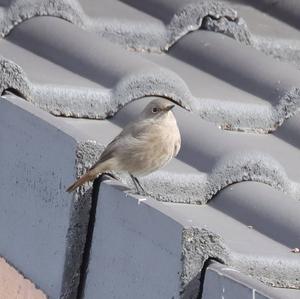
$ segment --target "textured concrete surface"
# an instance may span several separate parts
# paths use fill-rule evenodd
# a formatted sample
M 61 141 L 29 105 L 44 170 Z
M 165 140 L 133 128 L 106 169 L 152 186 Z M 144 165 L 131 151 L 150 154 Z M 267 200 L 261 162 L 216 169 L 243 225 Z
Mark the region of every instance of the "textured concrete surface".
M 276 210 L 272 209 L 277 216 L 269 218 L 268 223 L 276 219 L 282 219 L 282 223 L 277 221 L 273 225 L 265 226 L 267 217 L 263 215 L 264 210 L 259 202 L 259 198 L 263 196 L 266 201 L 266 193 L 274 200 L 265 206 L 266 214 L 272 205 L 278 206 L 282 200 L 282 193 L 270 192 L 267 186 L 259 184 L 253 188 L 250 184 L 248 193 L 245 183 L 240 183 L 241 193 L 239 193 L 239 187 L 229 187 L 223 191 L 211 202 L 210 206 L 198 206 L 161 203 L 148 199 L 145 206 L 143 199 L 139 205 L 139 200 L 113 188 L 104 186 L 105 195 L 100 194 L 100 198 L 97 213 L 86 287 L 86 299 L 98 292 L 99 281 L 97 279 L 101 276 L 98 272 L 103 262 L 107 260 L 107 268 L 112 269 L 112 265 L 108 261 L 112 259 L 114 268 L 122 265 L 115 261 L 121 252 L 124 260 L 123 269 L 131 269 L 133 277 L 131 282 L 133 285 L 127 296 L 139 295 L 130 292 L 143 292 L 143 289 L 135 288 L 134 284 L 141 283 L 136 277 L 140 277 L 144 281 L 152 281 L 156 284 L 157 275 L 151 277 L 155 273 L 160 272 L 173 281 L 169 289 L 161 292 L 168 292 L 179 295 L 182 289 L 186 295 L 191 290 L 199 289 L 199 279 L 198 284 L 194 282 L 207 259 L 212 257 L 234 267 L 242 272 L 258 279 L 269 285 L 274 285 L 282 287 L 298 287 L 297 280 L 299 269 L 297 265 L 297 256 L 290 251 L 298 244 L 296 231 L 292 236 L 293 226 L 297 227 L 296 221 L 291 220 L 290 228 L 284 219 L 285 215 L 281 215 L 281 209 Z M 108 143 L 113 132 L 117 133 L 128 118 L 133 118 L 144 104 L 143 100 L 129 105 L 112 121 L 98 121 L 69 119 L 63 120 L 58 120 L 33 107 L 21 99 L 16 99 L 11 96 L 1 100 L 3 117 L 2 118 L 3 126 L 2 138 L 6 138 L 4 132 L 11 132 L 12 128 L 20 127 L 13 118 L 9 117 L 12 112 L 22 122 L 22 131 L 34 132 L 32 128 L 36 127 L 35 122 L 40 120 L 39 131 L 43 123 L 47 128 L 50 123 L 55 122 L 54 132 L 67 132 L 67 136 L 76 136 L 76 141 L 73 147 L 74 157 L 70 156 L 71 170 L 66 178 L 69 182 L 61 183 L 62 189 L 71 181 L 75 171 L 80 174 L 95 161 L 102 150 L 104 144 Z M 79 276 L 75 269 L 81 262 L 78 258 L 78 253 L 82 252 L 83 239 L 79 240 L 78 236 L 84 237 L 84 231 L 81 225 L 88 222 L 87 211 L 89 204 L 89 192 L 85 193 L 87 189 L 83 187 L 75 197 L 81 196 L 71 214 L 65 213 L 66 229 L 69 225 L 75 229 L 68 229 L 67 238 L 62 234 L 59 238 L 65 241 L 69 249 L 65 257 L 68 264 L 63 267 L 65 289 L 71 291 L 70 284 L 76 288 L 76 284 L 69 283 L 74 276 L 70 276 L 71 271 L 75 271 L 75 278 Z M 141 271 L 153 264 L 153 258 L 162 255 L 155 250 L 162 250 L 161 246 L 157 249 L 145 250 L 144 239 L 140 240 L 139 246 L 132 248 L 126 243 L 120 248 L 118 243 L 114 245 L 109 242 L 120 242 L 111 231 L 117 232 L 119 225 L 121 230 L 118 234 L 123 236 L 120 240 L 126 239 L 126 227 L 120 226 L 118 216 L 122 219 L 132 219 L 133 222 L 130 227 L 137 227 L 141 229 L 132 235 L 129 244 L 135 244 L 133 240 L 142 234 L 141 226 L 146 215 L 142 214 L 141 209 L 151 210 L 148 225 L 144 228 L 152 236 L 151 243 L 174 241 L 173 245 L 167 244 L 167 250 L 177 250 L 177 255 L 171 254 L 170 265 L 167 266 L 161 262 L 158 266 L 169 270 L 174 274 L 163 272 L 160 268 L 155 272 L 149 273 L 150 277 L 146 280 Z M 169 182 L 165 182 L 161 179 L 167 177 L 164 170 L 152 176 L 153 185 L 144 185 L 162 196 L 170 195 L 165 187 L 170 188 L 170 181 L 177 188 L 173 196 L 180 194 L 180 183 L 186 175 L 185 171 L 190 172 L 190 175 L 201 176 L 198 172 L 184 165 L 189 164 L 187 158 L 191 157 L 184 149 L 180 157 L 181 161 L 173 160 L 168 169 Z M 55 223 L 49 220 L 46 222 L 41 209 L 37 211 L 35 206 L 37 220 L 30 215 L 31 223 L 39 222 L 39 229 L 44 230 L 43 223 L 45 222 L 53 234 L 53 245 L 57 250 L 57 229 L 52 225 L 59 225 L 61 234 L 62 224 L 58 223 L 56 218 Z M 43 287 L 43 280 L 34 273 L 38 269 L 32 269 L 16 252 L 12 256 L 12 251 L 7 257 L 14 261 L 20 259 L 19 265 L 23 272 L 35 281 L 39 286 Z M 118 269 L 111 272 L 112 277 L 108 276 L 103 277 L 105 287 L 102 292 L 109 292 L 115 288 L 112 279 L 118 272 L 121 276 L 125 273 Z M 293 198 L 285 199 L 287 209 L 291 209 L 288 215 L 298 214 Z M 26 228 L 22 219 L 27 220 L 27 214 L 32 215 L 29 201 L 27 202 L 28 210 L 26 215 L 17 219 L 22 223 L 18 229 L 23 235 Z M 261 195 L 254 195 L 258 202 L 245 198 L 244 205 L 240 199 L 244 193 L 249 195 L 253 194 L 253 190 L 261 190 Z M 256 249 L 255 254 L 247 248 L 247 242 L 261 244 L 262 250 Z M 176 114 L 179 124 L 186 118 L 184 110 L 177 108 Z M 13 154 L 12 143 L 4 139 L 8 149 L 4 151 L 2 157 Z M 153 223 L 165 228 L 161 231 L 160 241 L 156 240 L 158 229 L 153 229 Z M 165 221 L 172 221 L 168 226 L 172 232 L 177 234 L 177 238 L 169 238 L 170 231 L 166 230 Z M 7 222 L 12 206 L 8 205 L 4 210 L 6 217 L 1 218 Z M 34 161 L 26 150 L 26 144 L 22 147 L 27 158 L 23 161 Z M 273 238 L 273 242 L 256 233 L 256 230 Z M 48 243 L 49 233 L 47 239 L 47 250 L 43 249 L 44 254 L 49 255 L 51 248 Z M 136 265 L 134 259 L 141 250 L 140 264 Z M 58 206 L 61 214 L 66 212 L 56 203 L 53 209 L 55 214 Z M 190 138 L 187 131 L 183 142 L 183 148 L 187 148 L 185 138 Z M 203 193 L 200 188 L 195 195 L 195 199 L 200 197 Z M 236 197 L 238 202 L 230 209 L 230 204 Z M 194 185 L 190 185 L 183 190 L 195 190 Z M 276 231 L 284 231 L 274 235 L 273 226 L 277 225 Z M 151 260 L 146 259 L 144 254 L 153 254 Z M 159 214 L 159 219 L 152 220 L 153 214 Z M 163 285 L 156 289 L 159 297 Z M 28 122 L 32 123 L 30 129 L 24 125 Z M 127 205 L 127 201 L 131 202 L 125 211 L 123 204 Z M 251 210 L 255 219 L 255 224 L 251 219 Z M 90 132 L 87 136 L 83 136 L 81 132 Z M 275 258 L 268 257 L 271 250 Z M 247 224 L 253 226 L 255 231 L 248 228 Z M 108 221 L 118 221 L 114 226 Z M 45 286 L 45 293 L 52 294 Z M 49 211 L 47 206 L 45 211 L 48 218 Z M 179 168 L 183 171 L 182 175 L 177 172 Z M 240 221 L 244 223 L 244 228 L 239 225 Z M 12 160 L 8 157 L 2 163 Z M 258 211 L 262 213 L 262 217 L 257 216 Z M 77 245 L 71 250 L 70 244 Z M 50 207 L 52 206 L 52 200 L 48 200 Z M 19 239 L 24 248 L 24 240 Z M 9 243 L 1 245 L 9 248 Z M 279 246 L 277 242 L 285 244 L 285 246 Z M 18 134 L 14 139 L 21 140 Z M 174 259 L 177 265 L 173 270 Z M 150 264 L 143 266 L 142 261 Z M 60 256 L 59 250 L 54 256 Z M 195 115 L 195 122 L 200 121 Z M 259 204 L 259 211 L 254 209 Z M 53 268 L 55 264 L 52 260 L 51 267 Z M 287 165 L 287 161 L 283 161 L 283 165 Z M 3 166 L 12 170 L 11 166 Z M 59 153 L 62 159 L 67 159 Z M 134 248 L 136 254 L 131 254 Z M 37 200 L 46 196 L 39 196 Z M 244 242 L 240 237 L 244 235 Z M 32 176 L 25 175 L 19 178 Z M 16 220 L 10 217 L 11 222 Z M 55 143 L 59 145 L 58 138 Z M 72 295 L 68 293 L 65 298 Z M 47 158 L 47 163 L 52 161 Z M 117 205 L 113 209 L 111 205 Z M 67 206 L 68 212 L 71 206 Z M 60 215 L 60 221 L 64 218 Z M 39 137 L 36 132 L 35 138 Z M 41 164 L 39 159 L 39 165 L 40 170 Z M 106 234 L 110 235 L 111 241 Z M 35 254 L 32 258 L 37 259 Z M 223 134 L 230 134 L 228 131 Z M 105 235 L 105 242 L 102 241 Z M 212 128 L 207 131 L 212 132 Z M 219 150 L 224 151 L 219 146 Z M 236 236 L 236 241 L 232 236 Z M 280 236 L 285 235 L 285 239 Z M 28 250 L 32 249 L 28 245 Z M 115 248 L 114 252 L 110 248 Z M 239 222 L 232 219 L 236 218 Z M 260 225 L 259 218 L 262 222 Z M 247 211 L 246 215 L 243 211 Z
M 183 36 L 192 31 L 203 29 L 221 33 L 231 37 L 242 43 L 250 45 L 275 58 L 293 63 L 299 67 L 300 47 L 299 38 L 291 26 L 297 27 L 297 16 L 299 12 L 299 5 L 294 1 L 277 1 L 275 4 L 269 1 L 248 1 L 238 0 L 212 1 L 194 0 L 183 3 L 179 1 L 144 1 L 141 5 L 139 1 L 129 0 L 120 2 L 114 1 L 89 1 L 89 2 L 74 0 L 52 2 L 48 0 L 27 2 L 20 0 L 14 0 L 1 7 L 2 16 L 0 27 L 1 35 L 5 36 L 19 24 L 36 16 L 51 16 L 64 19 L 85 30 L 96 34 L 122 46 L 140 51 L 166 51 Z M 284 28 L 288 34 L 283 34 L 283 38 L 279 38 L 278 33 Z M 261 20 L 262 12 L 270 14 Z M 276 32 L 274 39 L 272 32 Z M 267 35 L 261 33 L 268 31 Z M 279 23 L 278 19 L 284 21 Z
M 288 291 L 288 292 L 283 289 L 279 289 L 275 292 L 270 288 L 266 288 L 261 284 L 250 278 L 242 274 L 233 268 L 228 267 L 215 262 L 209 264 L 206 271 L 204 281 L 203 291 L 201 299 L 215 299 L 220 298 L 229 299 L 233 298 L 254 299 L 267 299 L 272 298 L 283 299 L 294 299 L 299 298 L 299 291 Z
M 237 21 L 237 13 L 229 7 L 218 1 L 190 1 L 186 3 L 181 3 L 177 1 L 160 1 L 155 3 L 156 7 L 160 6 L 165 9 L 166 14 L 156 15 L 155 11 L 149 12 L 154 18 L 145 17 L 149 22 L 150 26 L 144 27 L 145 19 L 133 21 L 129 19 L 125 22 L 114 18 L 99 18 L 91 17 L 85 13 L 79 1 L 73 0 L 52 2 L 48 0 L 41 1 L 33 1 L 29 4 L 21 0 L 14 0 L 7 6 L 2 8 L 2 12 L 3 16 L 0 29 L 2 36 L 6 35 L 18 24 L 35 16 L 41 16 L 45 15 L 59 17 L 72 23 L 85 30 L 97 33 L 97 35 L 102 36 L 125 46 L 139 50 L 150 50 L 159 51 L 166 50 L 188 32 L 196 30 L 200 28 L 205 17 L 209 16 L 215 19 L 225 18 L 232 23 L 239 25 Z M 132 1 L 131 5 L 136 6 L 147 13 L 152 4 L 151 1 L 145 1 L 144 5 L 140 6 L 139 2 Z M 239 31 L 234 27 L 228 30 L 233 37 L 237 37 L 232 32 Z M 94 8 L 98 10 L 104 7 L 93 3 Z M 155 20 L 156 17 L 163 18 L 162 22 Z M 106 6 L 111 7 L 110 3 L 106 1 Z M 87 6 L 81 0 L 83 7 Z M 94 14 L 88 7 L 89 13 Z M 173 15 L 170 18 L 170 11 Z M 164 24 L 169 18 L 169 22 Z M 130 15 L 130 9 L 127 9 Z
M 299 29 L 298 15 L 300 10 L 300 3 L 296 0 L 279 0 L 275 2 L 275 3 L 269 0 L 255 0 L 250 2 L 250 6 L 251 5 L 261 10 L 266 12 L 267 14 L 275 16 L 279 19 L 280 19 L 289 24 Z
M 288 196 L 282 196 L 281 192 L 276 191 L 264 184 L 260 184 L 255 182 L 245 182 L 237 184 L 225 189 L 216 196 L 214 198 L 210 203 L 212 207 L 226 214 L 247 226 L 250 226 L 257 231 L 270 238 L 286 246 L 291 249 L 297 247 L 300 242 L 300 238 L 298 230 L 300 220 L 298 217 L 300 205 L 299 201 L 296 201 Z M 266 222 L 271 224 L 266 226 Z M 268 212 L 272 209 L 272 213 Z M 265 196 L 266 193 L 270 196 Z
M 157 55 L 137 56 L 93 34 L 84 31 L 63 20 L 49 17 L 40 17 L 26 21 L 12 31 L 5 42 L 0 44 L 1 53 L 13 59 L 19 66 L 3 58 L 2 67 L 2 82 L 0 87 L 2 91 L 10 87 L 18 90 L 28 100 L 53 114 L 76 117 L 103 118 L 113 115 L 122 107 L 135 99 L 148 95 L 165 95 L 180 103 L 203 118 L 227 130 L 238 130 L 265 133 L 276 130 L 286 119 L 296 114 L 299 108 L 299 71 L 289 66 L 267 58 L 262 54 L 253 49 L 243 47 L 230 38 L 215 33 L 202 31 L 191 34 L 181 39 L 169 52 L 174 59 L 164 56 L 157 60 Z M 219 93 L 215 92 L 215 99 L 211 92 L 208 99 L 193 76 L 184 76 L 184 72 L 178 72 L 183 62 L 191 64 L 199 70 L 194 75 L 203 77 L 203 71 L 241 89 L 236 93 L 232 93 L 223 99 L 224 89 L 228 91 L 228 86 L 223 86 Z M 218 83 L 206 74 L 204 79 L 209 80 L 208 86 Z M 37 75 L 41 62 L 45 69 L 43 76 Z M 18 69 L 18 75 L 12 78 L 10 69 Z M 267 71 L 271 66 L 273 70 L 272 75 Z M 256 65 L 251 64 L 252 59 L 258 61 Z M 223 64 L 224 51 L 227 63 Z M 82 40 L 81 46 L 77 45 L 77 40 Z M 55 28 L 56 35 L 49 29 Z M 23 49 L 20 53 L 20 48 L 25 49 L 26 60 Z
M 46 295 L 40 290 L 29 280 L 23 277 L 15 268 L 8 264 L 6 260 L 0 257 L 0 295 L 2 299 L 13 299 L 11 298 L 18 299 L 47 299 Z
M 266 0 L 267 1 L 257 1 L 237 0 L 233 1 L 227 0 L 225 2 L 237 11 L 238 15 L 246 22 L 248 31 L 251 32 L 251 46 L 278 60 L 289 62 L 299 68 L 300 64 L 300 53 L 299 32 L 297 29 L 297 16 L 300 10 L 299 3 L 293 0 L 280 0 L 275 2 Z
M 0 43 L 0 92 L 14 92 L 19 98 L 8 96 L 0 101 L 0 168 L 1 187 L 0 232 L 6 242 L 0 242 L 0 254 L 51 298 L 74 298 L 83 292 L 87 298 L 112 292 L 119 298 L 141 298 L 145 294 L 160 298 L 197 298 L 200 292 L 213 296 L 244 297 L 251 293 L 258 298 L 299 298 L 299 223 L 300 173 L 297 166 L 299 159 L 299 62 L 300 36 L 298 24 L 299 6 L 294 0 L 260 1 L 227 0 L 223 2 L 195 0 L 97 1 L 17 1 L 0 1 L 0 30 L 4 36 Z M 148 199 L 138 198 L 131 192 L 122 192 L 124 185 L 131 186 L 126 176 L 119 176 L 121 184 L 109 183 L 101 184 L 99 201 L 97 206 L 97 185 L 87 184 L 70 197 L 64 191 L 69 184 L 98 158 L 105 145 L 118 133 L 127 122 L 132 120 L 150 99 L 141 97 L 155 94 L 167 96 L 187 109 L 176 107 L 175 112 L 182 135 L 182 149 L 178 157 L 163 169 L 140 180 L 150 194 Z M 233 275 L 226 270 L 207 267 L 212 259 L 235 271 Z M 84 285 L 85 270 L 88 265 L 87 279 Z M 50 274 L 46 281 L 45 270 Z
M 101 185 L 89 261 L 86 284 L 85 298 L 96 298 L 100 293 L 104 298 L 111 294 L 116 297 L 129 298 L 137 298 L 150 292 L 149 297 L 162 298 L 171 297 L 196 298 L 200 285 L 200 272 L 208 258 L 213 258 L 225 264 L 270 286 L 299 288 L 298 278 L 300 274 L 298 257 L 287 247 L 265 238 L 254 229 L 250 229 L 247 225 L 239 225 L 239 222 L 217 210 L 212 206 L 199 206 L 165 203 L 160 203 L 151 199 L 132 196 L 121 187 L 111 182 L 106 182 Z M 260 244 L 259 248 L 254 249 L 247 244 Z M 150 285 L 155 286 L 154 290 L 149 290 Z
M 184 164 L 171 165 L 162 170 L 141 179 L 147 189 L 154 198 L 165 201 L 192 203 L 204 203 L 212 198 L 218 191 L 235 182 L 250 180 L 266 183 L 296 199 L 299 198 L 299 172 L 294 167 L 294 161 L 299 159 L 299 150 L 272 135 L 262 137 L 252 134 L 235 133 L 220 130 L 211 124 L 203 121 L 195 115 L 191 115 L 179 107 L 174 110 L 182 135 L 182 148 L 177 159 Z M 130 104 L 123 109 L 110 121 L 122 127 L 129 121 L 135 118 L 149 99 L 143 99 Z M 102 130 L 97 121 L 90 121 L 90 125 L 85 127 L 86 131 L 93 132 L 94 136 L 103 136 L 108 129 L 108 123 L 102 125 Z M 84 122 L 71 119 L 65 121 L 77 127 L 82 126 Z M 197 128 L 197 132 L 189 130 L 191 127 Z M 202 136 L 200 144 L 197 136 Z M 284 150 L 288 155 L 281 155 Z M 114 127 L 109 126 L 111 131 Z M 186 167 L 188 165 L 193 167 Z
M 172 219 L 164 216 L 159 210 L 143 204 L 138 205 L 138 200 L 107 184 L 101 185 L 93 237 L 90 260 L 88 268 L 84 299 L 100 298 L 178 298 L 180 290 L 181 254 L 182 226 Z
M 77 291 L 81 261 L 81 256 L 85 239 L 85 232 L 88 219 L 89 198 L 80 197 L 78 202 L 78 196 L 73 198 L 65 192 L 66 185 L 75 177 L 75 154 L 77 143 L 71 135 L 79 137 L 79 135 L 70 129 L 66 128 L 62 122 L 56 121 L 46 113 L 21 100 L 0 98 L 0 130 L 1 150 L 0 169 L 1 184 L 0 195 L 1 207 L 0 226 L 1 234 L 0 251 L 2 256 L 7 259 L 42 289 L 51 298 L 74 298 Z

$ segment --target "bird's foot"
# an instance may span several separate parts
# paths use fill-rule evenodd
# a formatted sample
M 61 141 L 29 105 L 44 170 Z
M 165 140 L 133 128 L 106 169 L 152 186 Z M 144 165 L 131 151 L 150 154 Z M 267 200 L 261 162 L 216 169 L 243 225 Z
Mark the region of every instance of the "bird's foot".
M 151 196 L 150 193 L 147 192 L 143 187 L 139 181 L 136 177 L 130 174 L 130 176 L 135 187 L 135 192 L 136 190 L 135 194 L 136 194 L 147 197 Z
M 135 189 L 137 188 L 130 188 L 132 189 L 128 190 L 127 194 L 134 195 L 136 195 L 147 198 L 152 197 L 150 193 L 146 191 L 138 190 Z
M 143 196 L 147 197 L 151 197 L 151 194 L 148 192 L 144 190 L 140 190 L 136 192 L 137 194 Z

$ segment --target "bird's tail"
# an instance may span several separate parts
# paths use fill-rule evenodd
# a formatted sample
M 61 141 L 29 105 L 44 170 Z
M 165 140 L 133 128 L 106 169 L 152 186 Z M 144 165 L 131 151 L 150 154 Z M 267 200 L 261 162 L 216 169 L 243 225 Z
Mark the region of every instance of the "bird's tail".
M 92 180 L 95 179 L 99 172 L 94 168 L 88 171 L 70 186 L 68 187 L 66 191 L 70 193 L 72 192 L 80 186 L 84 184 L 84 183 Z

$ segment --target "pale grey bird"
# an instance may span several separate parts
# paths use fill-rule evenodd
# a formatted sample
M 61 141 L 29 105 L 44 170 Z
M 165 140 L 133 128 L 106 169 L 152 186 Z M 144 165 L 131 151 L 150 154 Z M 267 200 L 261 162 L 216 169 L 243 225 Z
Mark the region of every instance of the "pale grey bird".
M 99 174 L 112 171 L 129 174 L 138 192 L 138 186 L 145 192 L 136 177 L 145 176 L 164 166 L 174 157 L 178 154 L 181 144 L 181 139 L 180 134 L 175 117 L 171 110 L 175 106 L 168 100 L 161 98 L 156 98 L 149 103 L 142 112 L 136 121 L 129 123 L 117 137 L 110 143 L 107 146 L 96 163 L 80 178 L 67 189 L 68 192 L 72 192 L 78 187 L 88 181 L 94 180 Z

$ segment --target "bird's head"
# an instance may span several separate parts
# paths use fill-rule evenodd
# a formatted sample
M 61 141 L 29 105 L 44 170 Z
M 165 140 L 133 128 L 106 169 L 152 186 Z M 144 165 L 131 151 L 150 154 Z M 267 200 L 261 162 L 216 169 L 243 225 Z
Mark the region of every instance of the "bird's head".
M 154 119 L 163 117 L 168 115 L 168 112 L 172 110 L 175 106 L 172 102 L 163 98 L 157 98 L 153 100 L 144 108 L 144 109 L 142 113 L 143 118 L 154 118 Z

